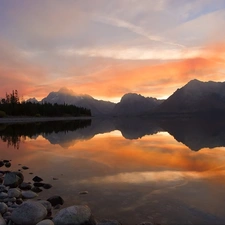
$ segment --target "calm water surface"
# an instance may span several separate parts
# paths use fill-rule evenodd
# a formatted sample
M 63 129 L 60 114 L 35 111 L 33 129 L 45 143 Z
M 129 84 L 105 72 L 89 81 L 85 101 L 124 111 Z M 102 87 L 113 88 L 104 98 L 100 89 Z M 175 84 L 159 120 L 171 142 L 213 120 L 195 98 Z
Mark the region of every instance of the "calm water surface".
M 60 195 L 65 200 L 64 207 L 74 204 L 88 204 L 97 219 L 117 219 L 124 225 L 132 225 L 147 221 L 162 224 L 225 224 L 225 122 L 220 120 L 211 121 L 187 119 L 171 120 L 127 119 L 121 119 L 112 118 L 88 121 L 63 122 L 8 125 L 0 124 L 0 159 L 12 159 L 12 165 L 10 169 L 15 170 L 20 169 L 22 165 L 28 166 L 30 170 L 24 171 L 26 181 L 31 181 L 35 174 L 42 177 L 46 183 L 51 183 L 53 187 L 40 193 L 39 197 L 45 199 L 53 195 Z M 79 191 L 88 191 L 88 195 L 79 195 Z M 59 179 L 53 181 L 53 177 Z

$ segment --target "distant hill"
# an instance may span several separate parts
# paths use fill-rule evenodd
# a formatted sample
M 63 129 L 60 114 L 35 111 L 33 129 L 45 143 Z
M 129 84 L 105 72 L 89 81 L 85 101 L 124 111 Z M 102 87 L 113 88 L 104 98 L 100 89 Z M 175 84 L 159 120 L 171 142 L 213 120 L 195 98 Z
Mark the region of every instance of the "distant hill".
M 152 112 L 155 108 L 163 102 L 163 100 L 157 100 L 156 98 L 146 97 L 143 96 L 139 94 L 133 93 L 129 93 L 127 94 L 126 94 L 122 97 L 120 102 L 116 104 L 113 110 L 113 115 L 122 116 L 133 116 L 142 115 L 148 112 Z
M 113 109 L 115 105 L 116 104 L 108 101 L 99 100 L 95 99 L 89 95 L 78 95 L 72 91 L 66 88 L 62 88 L 57 92 L 50 92 L 48 96 L 44 98 L 43 98 L 41 102 L 46 102 L 54 104 L 54 103 L 61 104 L 68 104 L 75 105 L 79 107 L 83 107 L 91 110 L 93 116 L 100 115 L 107 115 L 111 114 Z
M 225 82 L 215 82 L 211 81 L 207 82 L 202 82 L 196 79 L 189 82 L 183 87 L 174 92 L 171 96 L 160 105 L 159 105 L 155 111 L 155 113 L 193 113 L 221 111 L 225 111 Z
M 26 102 L 37 103 L 39 103 L 39 101 L 35 98 L 30 98 L 26 100 Z

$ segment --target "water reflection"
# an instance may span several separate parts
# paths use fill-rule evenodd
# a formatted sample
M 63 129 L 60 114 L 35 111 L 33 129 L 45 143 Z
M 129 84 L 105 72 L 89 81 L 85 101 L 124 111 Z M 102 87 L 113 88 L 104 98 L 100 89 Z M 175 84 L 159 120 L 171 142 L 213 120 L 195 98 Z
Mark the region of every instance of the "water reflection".
M 0 125 L 0 138 L 4 141 L 2 142 L 6 142 L 8 146 L 12 146 L 15 148 L 19 149 L 19 146 L 21 141 L 25 141 L 27 137 L 32 138 L 34 138 L 41 134 L 41 135 L 46 136 L 49 134 L 53 134 L 62 133 L 64 134 L 69 132 L 84 128 L 91 125 L 91 120 L 77 120 L 73 121 L 54 121 L 44 122 L 32 123 L 12 124 L 8 124 L 10 125 L 4 124 Z
M 141 138 L 147 135 L 153 135 L 159 132 L 165 131 L 174 137 L 177 141 L 182 143 L 189 147 L 192 150 L 197 151 L 203 148 L 212 148 L 225 146 L 225 119 L 216 120 L 216 119 L 211 120 L 183 118 L 175 119 L 154 119 L 156 120 L 145 118 L 112 118 L 110 119 L 101 119 L 85 120 L 49 122 L 37 123 L 33 124 L 29 123 L 25 124 L 0 125 L 0 138 L 9 145 L 13 145 L 15 148 L 19 148 L 19 143 L 28 137 L 30 138 L 38 136 L 40 134 L 53 144 L 58 144 L 66 148 L 80 140 L 87 140 L 92 138 L 98 134 L 107 133 L 115 130 L 119 130 L 124 138 L 129 139 L 136 139 Z M 66 131 L 66 135 L 64 135 Z
M 53 188 L 42 192 L 39 197 L 45 199 L 53 195 L 61 195 L 65 201 L 65 207 L 74 204 L 88 204 L 96 217 L 100 219 L 107 218 L 120 220 L 125 225 L 135 225 L 144 221 L 170 225 L 181 224 L 221 224 L 225 224 L 224 210 L 225 206 L 225 147 L 216 147 L 212 149 L 205 148 L 209 140 L 198 146 L 203 147 L 199 152 L 192 151 L 186 146 L 196 142 L 201 135 L 214 141 L 213 146 L 221 146 L 223 134 L 223 121 L 211 123 L 181 120 L 159 120 L 155 121 L 146 119 L 129 119 L 119 120 L 115 118 L 110 120 L 104 119 L 92 120 L 91 124 L 85 123 L 80 127 L 67 128 L 66 124 L 61 126 L 63 130 L 52 131 L 48 132 L 43 129 L 30 128 L 36 130 L 27 136 L 22 125 L 17 128 L 19 135 L 27 137 L 25 141 L 21 141 L 19 151 L 12 151 L 13 148 L 7 148 L 3 138 L 0 142 L 0 153 L 2 159 L 12 159 L 12 169 L 20 169 L 19 163 L 30 167 L 30 171 L 23 171 L 28 182 L 35 175 L 40 175 L 46 183 L 51 183 Z M 88 190 L 89 195 L 79 196 L 78 192 Z M 1 135 L 5 135 L 4 131 L 12 126 L 1 127 Z M 185 132 L 189 137 L 185 139 Z M 59 178 L 53 181 L 52 177 Z M 72 127 L 70 120 L 68 126 Z M 32 171 L 34 175 L 28 175 Z M 198 132 L 204 131 L 203 135 Z M 191 133 L 191 128 L 195 129 Z M 212 138 L 209 134 L 214 134 Z

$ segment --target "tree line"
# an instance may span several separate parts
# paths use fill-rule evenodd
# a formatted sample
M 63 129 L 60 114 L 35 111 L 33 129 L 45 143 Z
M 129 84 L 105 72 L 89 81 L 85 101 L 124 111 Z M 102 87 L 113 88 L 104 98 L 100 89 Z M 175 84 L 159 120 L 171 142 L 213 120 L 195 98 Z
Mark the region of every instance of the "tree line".
M 9 95 L 7 92 L 5 98 L 1 98 L 0 101 L 0 117 L 11 116 L 34 116 L 39 117 L 37 116 L 51 117 L 72 116 L 91 116 L 91 110 L 83 107 L 78 107 L 74 105 L 60 104 L 54 103 L 56 104 L 46 103 L 34 103 L 30 102 L 20 101 L 17 90 L 13 90 Z

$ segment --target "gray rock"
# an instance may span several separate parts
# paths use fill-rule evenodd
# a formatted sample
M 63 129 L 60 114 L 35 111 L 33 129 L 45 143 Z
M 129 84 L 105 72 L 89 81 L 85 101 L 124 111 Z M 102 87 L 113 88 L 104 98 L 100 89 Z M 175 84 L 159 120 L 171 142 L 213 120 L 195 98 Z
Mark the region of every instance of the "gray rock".
M 3 213 L 7 212 L 8 208 L 8 206 L 4 203 L 1 202 L 0 205 L 0 214 L 5 214 Z
M 4 199 L 8 197 L 8 194 L 4 192 L 1 192 L 0 195 L 0 199 Z
M 8 197 L 12 197 L 19 198 L 21 195 L 21 191 L 17 188 L 10 188 L 8 191 Z
M 84 205 L 76 205 L 66 208 L 62 209 L 57 213 L 53 219 L 54 224 L 57 225 L 84 225 L 82 224 L 89 225 L 96 225 L 96 221 L 94 220 L 89 207 Z
M 38 202 L 42 204 L 47 210 L 48 212 L 51 211 L 52 207 L 51 203 L 49 201 L 43 200 L 39 200 Z
M 121 223 L 116 220 L 110 220 L 104 219 L 106 220 L 103 220 L 97 223 L 97 225 L 121 225 Z
M 19 225 L 36 225 L 36 224 L 46 218 L 47 212 L 46 208 L 40 203 L 32 201 L 27 201 L 25 202 L 15 209 L 13 211 L 11 216 L 11 220 L 15 223 Z
M 25 190 L 30 190 L 32 188 L 31 184 L 24 182 L 22 182 L 19 187 L 20 189 Z
M 38 196 L 38 194 L 30 190 L 26 191 L 22 191 L 21 194 L 22 192 L 22 197 L 26 199 L 30 199 L 34 198 Z
M 54 224 L 52 220 L 46 219 L 47 220 L 43 220 L 36 224 L 37 225 L 54 225 Z
M 7 192 L 8 189 L 7 188 L 5 185 L 0 185 L 0 192 Z
M 6 173 L 4 177 L 3 184 L 6 186 L 10 186 L 8 187 L 14 188 L 18 186 L 19 185 L 19 181 L 21 180 L 19 176 L 18 176 L 13 172 L 8 172 L 10 173 Z
M 5 220 L 0 213 L 0 225 L 6 225 L 6 221 Z
M 53 207 L 59 204 L 62 205 L 63 205 L 64 201 L 60 196 L 53 196 L 47 199 L 47 201 L 49 201 L 52 205 Z
M 16 198 L 14 197 L 12 198 L 6 198 L 5 197 L 4 202 L 8 202 L 9 203 L 7 204 L 12 203 L 16 202 Z

